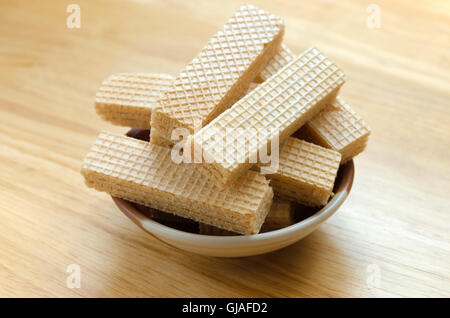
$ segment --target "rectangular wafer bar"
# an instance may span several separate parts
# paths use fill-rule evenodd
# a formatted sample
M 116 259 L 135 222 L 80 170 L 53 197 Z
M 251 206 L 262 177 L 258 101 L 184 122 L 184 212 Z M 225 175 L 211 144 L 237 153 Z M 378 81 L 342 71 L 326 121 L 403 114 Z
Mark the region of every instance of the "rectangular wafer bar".
M 116 125 L 146 129 L 150 128 L 150 120 L 152 112 L 156 102 L 163 92 L 169 89 L 174 79 L 171 75 L 162 74 L 125 73 L 118 73 L 110 76 L 103 81 L 96 94 L 95 103 L 96 111 L 101 118 Z
M 266 149 L 271 144 L 271 140 L 277 137 L 281 143 L 326 106 L 334 98 L 345 79 L 344 73 L 315 47 L 307 50 L 284 67 L 277 73 L 252 91 L 212 121 L 206 126 L 188 138 L 186 155 L 201 156 L 201 162 L 198 166 L 203 173 L 214 181 L 220 188 L 224 188 L 232 182 L 251 166 L 251 158 L 256 158 L 262 149 Z
M 103 82 L 97 93 L 96 100 L 96 111 L 104 119 L 118 125 L 142 128 L 146 129 L 150 127 L 149 119 L 151 115 L 151 111 L 157 98 L 170 87 L 173 79 L 170 75 L 160 74 L 121 73 L 112 75 Z M 342 156 L 341 165 L 357 155 L 365 149 L 370 133 L 370 127 L 339 95 L 336 100 L 331 103 L 321 112 L 302 127 L 294 136 L 298 137 L 340 152 Z M 258 77 L 260 81 L 267 80 L 296 56 L 283 44 L 280 50 L 269 62 Z M 162 137 L 156 128 L 151 133 L 155 144 L 166 146 L 172 146 L 173 142 Z M 249 84 L 248 93 L 254 89 L 258 84 L 253 82 Z
M 271 208 L 261 229 L 261 232 L 267 232 L 283 228 L 291 225 L 296 222 L 294 222 L 294 210 L 293 203 L 290 201 L 278 198 L 274 198 Z
M 342 154 L 342 159 L 341 164 L 346 162 L 364 150 L 370 133 L 370 127 L 339 95 L 336 100 L 329 104 L 326 108 L 313 118 L 301 128 L 302 131 L 298 133 L 299 136 L 303 135 L 310 141 L 328 148 L 338 151 Z M 283 67 L 295 58 L 294 53 L 283 44 L 280 50 L 269 62 L 258 77 L 260 81 L 265 81 L 276 73 Z
M 282 145 L 280 149 L 279 168 L 276 173 L 267 175 L 275 193 L 278 197 L 286 199 L 310 206 L 321 206 L 326 204 L 331 195 L 342 155 L 339 152 L 316 145 L 290 136 Z
M 150 129 L 150 124 L 151 114 L 157 100 L 160 96 L 170 88 L 175 78 L 170 75 L 166 74 L 136 73 L 118 73 L 110 76 L 103 81 L 96 94 L 95 103 L 95 108 L 98 115 L 104 120 L 110 122 L 115 125 L 146 129 Z M 175 143 L 170 140 L 166 140 L 158 134 L 155 128 L 156 133 L 152 136 L 158 140 L 154 144 L 166 146 L 171 146 Z M 247 93 L 259 85 L 257 82 L 250 82 Z
M 108 77 L 102 84 L 97 93 L 96 102 L 96 108 L 101 117 L 106 120 L 118 125 L 136 127 L 144 129 L 149 128 L 149 120 L 152 108 L 158 96 L 168 88 L 173 79 L 170 75 L 161 74 L 118 73 Z M 370 127 L 339 95 L 335 100 L 303 126 L 294 136 L 340 152 L 342 156 L 342 165 L 364 150 L 370 134 Z M 295 57 L 283 44 L 282 52 L 276 55 L 261 73 L 261 77 L 266 79 Z M 173 146 L 172 142 L 160 136 L 158 130 L 153 130 L 153 139 L 161 139 L 154 143 L 163 146 Z M 252 82 L 249 86 L 248 93 L 258 86 L 258 83 Z
M 156 139 L 151 138 L 151 142 L 155 143 L 162 138 L 170 140 L 173 129 L 180 127 L 187 128 L 192 134 L 195 127 L 202 127 L 242 97 L 246 93 L 249 84 L 258 74 L 279 49 L 284 31 L 283 21 L 278 17 L 268 13 L 251 5 L 243 5 L 239 9 L 205 46 L 197 56 L 181 71 L 168 91 L 162 95 L 152 116 L 150 128 L 158 130 L 160 138 Z
M 341 98 L 337 97 L 326 109 L 317 115 L 304 126 L 300 130 L 299 134 L 303 134 L 307 139 L 317 144 L 337 151 L 342 154 L 341 164 L 346 162 L 364 150 L 371 130 L 368 124 Z
M 296 56 L 289 48 L 282 44 L 280 49 L 268 63 L 258 76 L 256 81 L 263 82 L 269 78 L 278 72 L 282 68 L 295 58 Z
M 258 232 L 270 208 L 273 195 L 273 191 L 265 177 L 256 172 L 252 171 L 243 175 L 236 186 L 220 191 L 213 183 L 203 176 L 190 164 L 178 164 L 172 161 L 170 149 L 162 147 L 128 137 L 111 133 L 103 132 L 98 137 L 91 150 L 83 160 L 81 171 L 88 186 L 121 198 L 153 208 L 243 234 L 254 234 Z
M 274 198 L 269 212 L 261 228 L 261 232 L 266 232 L 271 231 L 285 227 L 290 225 L 294 223 L 293 213 L 294 213 L 293 207 L 291 202 L 289 201 L 277 198 Z M 236 235 L 236 233 L 218 228 L 217 227 L 202 223 L 199 223 L 199 233 L 204 235 L 227 236 L 231 236 Z

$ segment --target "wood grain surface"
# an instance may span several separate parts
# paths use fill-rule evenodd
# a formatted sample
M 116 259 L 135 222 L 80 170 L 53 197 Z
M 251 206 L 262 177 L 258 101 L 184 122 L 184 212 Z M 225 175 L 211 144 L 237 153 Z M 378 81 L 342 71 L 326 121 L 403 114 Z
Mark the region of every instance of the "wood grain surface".
M 126 129 L 103 122 L 95 113 L 93 103 L 96 90 L 104 77 L 117 72 L 163 72 L 175 75 L 240 5 L 242 1 L 80 1 L 31 1 L 1 0 L 0 8 L 0 296 L 126 296 L 203 296 L 224 296 L 355 297 L 450 296 L 450 1 L 375 1 L 381 11 L 381 28 L 372 28 L 367 25 L 369 1 L 249 1 L 284 18 L 286 30 L 284 43 L 297 53 L 315 44 L 346 71 L 348 79 L 341 92 L 346 101 L 371 124 L 373 131 L 366 152 L 355 160 L 356 177 L 352 193 L 339 212 L 303 241 L 279 251 L 251 258 L 223 259 L 193 255 L 165 245 L 139 229 L 117 209 L 108 195 L 87 189 L 79 172 L 81 161 L 101 129 L 124 133 Z M 75 2 L 81 7 L 81 29 L 66 27 L 67 6 Z M 69 264 L 79 264 L 81 271 L 81 288 L 68 288 L 66 284 Z

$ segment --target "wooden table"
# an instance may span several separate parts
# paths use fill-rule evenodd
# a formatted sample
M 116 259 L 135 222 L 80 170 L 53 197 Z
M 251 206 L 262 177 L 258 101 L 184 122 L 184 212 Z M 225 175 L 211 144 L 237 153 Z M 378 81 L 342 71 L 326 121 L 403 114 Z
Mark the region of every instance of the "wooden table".
M 0 296 L 245 296 L 333 297 L 352 296 L 450 296 L 450 3 L 445 0 L 420 3 L 405 0 L 376 2 L 381 13 L 380 29 L 374 23 L 371 1 L 262 1 L 257 5 L 283 17 L 286 25 L 285 43 L 296 53 L 316 44 L 343 68 L 349 77 L 341 95 L 372 125 L 373 131 L 367 151 L 356 159 L 356 177 L 352 193 L 339 212 L 303 241 L 272 254 L 240 259 L 222 259 L 193 255 L 167 246 L 139 229 L 117 209 L 108 195 L 86 188 L 79 172 L 81 161 L 101 129 L 124 133 L 126 129 L 103 122 L 95 113 L 93 103 L 96 90 L 104 77 L 117 72 L 162 72 L 176 74 L 232 14 L 242 1 L 29 1 L 2 0 L 0 7 Z M 68 28 L 66 7 L 74 2 L 81 7 L 81 28 Z M 81 271 L 81 288 L 67 288 L 69 264 L 78 264 Z

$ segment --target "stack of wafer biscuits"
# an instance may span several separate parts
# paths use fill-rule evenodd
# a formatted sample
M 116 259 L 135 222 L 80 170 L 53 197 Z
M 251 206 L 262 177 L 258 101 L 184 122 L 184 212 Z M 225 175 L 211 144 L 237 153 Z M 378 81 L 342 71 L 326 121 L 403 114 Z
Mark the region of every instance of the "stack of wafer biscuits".
M 333 187 L 339 167 L 364 150 L 370 133 L 369 125 L 337 94 L 345 81 L 345 73 L 318 48 L 313 47 L 297 55 L 282 43 L 284 24 L 280 18 L 251 5 L 243 5 L 206 44 L 195 58 L 175 76 L 149 73 L 124 73 L 111 75 L 100 85 L 95 100 L 95 108 L 101 118 L 113 124 L 150 130 L 149 140 L 142 140 L 102 131 L 83 161 L 81 171 L 88 186 L 146 207 L 152 211 L 151 217 L 162 222 L 198 222 L 198 233 L 208 235 L 248 235 L 280 229 L 294 223 L 297 204 L 319 208 L 325 205 L 333 194 Z

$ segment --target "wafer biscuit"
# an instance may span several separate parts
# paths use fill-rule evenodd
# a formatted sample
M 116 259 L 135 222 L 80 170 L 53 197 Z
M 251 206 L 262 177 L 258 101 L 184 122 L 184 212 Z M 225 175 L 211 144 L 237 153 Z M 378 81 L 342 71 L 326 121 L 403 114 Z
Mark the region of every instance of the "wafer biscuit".
M 169 90 L 161 96 L 151 120 L 151 129 L 157 129 L 161 137 L 170 140 L 173 128 L 183 127 L 189 129 L 192 134 L 196 127 L 205 125 L 239 99 L 246 93 L 249 84 L 258 74 L 279 49 L 284 32 L 283 21 L 278 17 L 268 13 L 251 5 L 243 5 L 239 9 L 207 44 L 201 51 L 180 73 Z M 155 143 L 156 139 L 151 138 L 151 142 Z
M 280 199 L 278 198 L 274 198 L 271 208 L 261 228 L 261 232 L 267 232 L 280 229 L 291 225 L 295 223 L 294 218 L 294 210 L 293 203 L 287 200 Z
M 294 212 L 292 204 L 290 201 L 285 200 L 277 198 L 274 198 L 269 212 L 261 228 L 261 232 L 266 232 L 271 231 L 285 227 L 290 225 L 294 223 L 293 214 Z M 199 223 L 199 233 L 205 235 L 225 236 L 229 236 L 238 235 L 236 233 L 218 228 L 214 226 L 208 225 L 203 223 Z
M 328 148 L 336 150 L 342 154 L 342 159 L 341 164 L 346 162 L 364 150 L 371 131 L 369 126 L 342 98 L 338 97 L 327 108 L 312 119 L 301 129 L 310 141 Z
M 243 175 L 236 185 L 221 191 L 210 181 L 204 177 L 191 164 L 176 164 L 171 159 L 171 149 L 155 145 L 128 137 L 111 133 L 103 132 L 98 137 L 91 150 L 84 159 L 81 170 L 87 186 L 109 193 L 114 196 L 198 221 L 243 234 L 254 234 L 258 232 L 270 208 L 273 192 L 264 176 L 256 172 L 252 171 Z
M 322 146 L 339 151 L 342 155 L 342 159 L 341 164 L 343 164 L 364 150 L 370 131 L 370 126 L 339 96 L 332 103 L 302 127 L 303 132 L 298 133 L 304 135 L 311 141 Z M 283 44 L 280 50 L 269 62 L 258 77 L 259 81 L 265 81 L 276 73 L 283 67 L 295 58 L 294 53 Z
M 145 129 L 150 126 L 148 119 L 151 115 L 151 110 L 157 97 L 170 87 L 170 79 L 174 80 L 170 75 L 160 74 L 119 73 L 111 76 L 104 81 L 97 94 L 96 103 L 96 110 L 102 118 L 115 124 L 124 126 L 137 127 Z M 339 95 L 336 100 L 329 104 L 326 108 L 313 118 L 294 134 L 295 137 L 307 140 L 331 149 L 338 151 L 342 154 L 342 165 L 360 153 L 365 149 L 370 133 L 370 127 Z M 284 44 L 281 50 L 275 55 L 259 76 L 260 81 L 265 80 L 274 74 L 291 60 L 296 57 Z M 168 147 L 173 145 L 175 141 L 166 139 L 159 134 L 158 129 L 153 129 L 152 136 L 155 144 Z M 257 82 L 251 82 L 247 94 L 258 86 Z
M 117 125 L 148 129 L 150 125 L 151 114 L 156 102 L 163 92 L 167 90 L 173 82 L 174 78 L 170 75 L 162 74 L 126 73 L 118 73 L 110 76 L 103 81 L 96 94 L 95 103 L 95 107 L 98 114 L 105 120 Z
M 165 138 L 159 133 L 158 129 L 154 128 L 151 131 L 152 144 L 170 148 L 171 147 L 174 145 L 174 141 L 173 139 L 169 139 L 171 140 Z
M 257 81 L 262 82 L 266 81 L 269 78 L 278 72 L 282 68 L 286 65 L 296 57 L 292 51 L 283 44 L 282 44 L 279 50 L 269 62 L 266 66 L 257 77 Z
M 279 169 L 276 173 L 267 175 L 275 193 L 279 197 L 294 201 L 309 206 L 321 206 L 326 204 L 331 196 L 341 157 L 339 152 L 316 145 L 296 138 L 289 137 L 280 149 Z
M 272 139 L 278 138 L 281 143 L 325 107 L 336 95 L 340 87 L 345 82 L 345 75 L 336 65 L 327 58 L 317 48 L 310 48 L 289 63 L 276 74 L 263 83 L 220 115 L 209 124 L 188 138 L 186 156 L 193 154 L 202 158 L 201 162 L 198 166 L 203 173 L 214 181 L 220 188 L 224 188 L 232 182 L 251 166 L 250 158 L 256 158 L 262 149 L 270 147 Z

